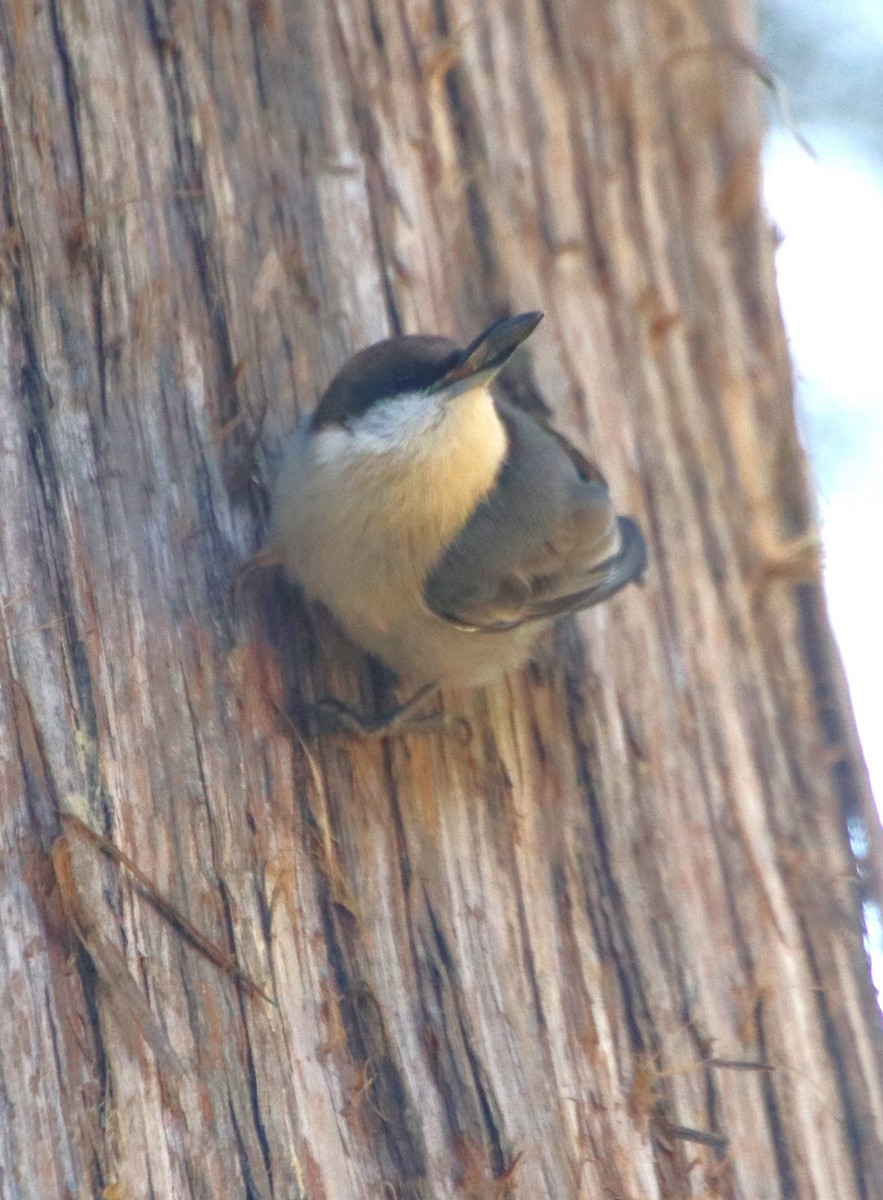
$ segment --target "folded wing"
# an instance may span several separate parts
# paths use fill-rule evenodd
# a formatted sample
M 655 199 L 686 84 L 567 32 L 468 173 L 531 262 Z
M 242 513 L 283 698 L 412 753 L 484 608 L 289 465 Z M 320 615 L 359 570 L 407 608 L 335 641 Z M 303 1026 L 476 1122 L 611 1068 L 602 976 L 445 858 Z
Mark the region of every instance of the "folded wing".
M 602 602 L 642 574 L 647 563 L 644 539 L 633 520 L 615 515 L 603 476 L 565 439 L 509 405 L 497 403 L 509 437 L 509 452 L 496 484 L 447 551 L 425 584 L 425 601 L 436 614 L 465 630 L 502 633 L 529 622 L 541 621 Z

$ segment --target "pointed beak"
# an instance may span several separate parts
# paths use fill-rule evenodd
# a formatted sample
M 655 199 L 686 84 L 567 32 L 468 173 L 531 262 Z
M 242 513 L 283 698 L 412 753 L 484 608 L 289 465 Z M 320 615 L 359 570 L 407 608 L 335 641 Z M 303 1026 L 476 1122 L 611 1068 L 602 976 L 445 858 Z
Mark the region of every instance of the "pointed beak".
M 530 312 L 498 321 L 487 329 L 467 347 L 458 353 L 452 367 L 428 389 L 431 393 L 448 392 L 454 395 L 489 382 L 505 364 L 514 352 L 536 327 L 544 315 L 540 312 Z

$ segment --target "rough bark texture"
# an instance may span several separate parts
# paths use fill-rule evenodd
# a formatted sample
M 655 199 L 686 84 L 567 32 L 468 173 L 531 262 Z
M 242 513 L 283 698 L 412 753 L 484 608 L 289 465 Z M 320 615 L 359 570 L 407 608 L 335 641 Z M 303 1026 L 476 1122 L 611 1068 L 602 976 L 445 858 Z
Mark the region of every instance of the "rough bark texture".
M 881 1029 L 862 943 L 859 871 L 846 832 L 868 814 L 867 785 L 816 579 L 795 580 L 787 553 L 813 525 L 772 271 L 774 236 L 759 207 L 759 90 L 743 48 L 753 35 L 744 0 L 336 0 L 7 2 L 0 6 L 1 576 L 0 1187 L 3 1197 L 414 1199 L 727 1197 L 873 1200 L 883 1179 Z M 349 352 L 394 330 L 472 335 L 498 313 L 541 307 L 548 316 L 509 381 L 522 403 L 548 402 L 562 428 L 601 462 L 622 508 L 641 520 L 653 555 L 646 586 L 561 626 L 529 670 L 489 690 L 442 698 L 446 710 L 469 717 L 473 737 L 404 737 L 388 744 L 299 744 L 280 715 L 323 693 L 370 701 L 382 683 L 330 624 L 275 581 L 231 587 L 235 569 L 260 547 L 279 440 Z M 130 875 L 60 816 L 71 811 L 126 852 L 176 906 L 277 999 L 276 1007 L 244 990 L 165 922 Z

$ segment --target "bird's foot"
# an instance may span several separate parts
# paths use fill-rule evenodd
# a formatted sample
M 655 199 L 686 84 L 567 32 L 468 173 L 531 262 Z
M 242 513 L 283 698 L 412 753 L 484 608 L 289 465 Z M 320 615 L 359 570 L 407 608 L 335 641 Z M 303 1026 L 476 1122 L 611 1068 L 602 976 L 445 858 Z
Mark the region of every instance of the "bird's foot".
M 382 739 L 405 733 L 421 733 L 469 729 L 468 723 L 462 718 L 451 719 L 439 712 L 421 715 L 417 712 L 424 702 L 437 688 L 437 684 L 427 684 L 401 704 L 386 712 L 376 715 L 363 713 L 336 699 L 322 700 L 312 708 L 310 715 L 314 733 L 319 737 L 328 736 L 361 737 Z

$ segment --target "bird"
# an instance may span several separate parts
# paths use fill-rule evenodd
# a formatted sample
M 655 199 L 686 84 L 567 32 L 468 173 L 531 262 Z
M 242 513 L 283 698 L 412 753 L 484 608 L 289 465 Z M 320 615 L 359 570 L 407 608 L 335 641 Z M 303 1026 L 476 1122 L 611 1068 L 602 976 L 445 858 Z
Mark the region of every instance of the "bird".
M 369 717 L 339 701 L 329 701 L 318 731 L 386 736 L 414 726 L 414 714 L 437 687 L 478 687 L 522 665 L 542 629 L 564 615 L 603 602 L 645 573 L 646 545 L 636 521 L 616 513 L 604 475 L 552 426 L 490 392 L 495 376 L 543 318 L 539 311 L 498 319 L 464 348 L 446 336 L 394 336 L 359 351 L 344 364 L 287 444 L 271 496 L 269 550 L 309 600 L 321 602 L 359 648 L 386 664 L 413 694 L 390 711 Z

